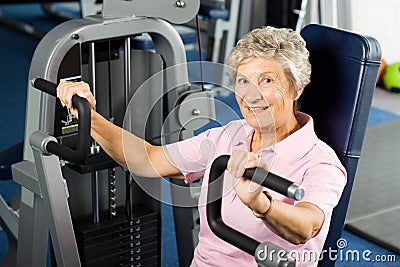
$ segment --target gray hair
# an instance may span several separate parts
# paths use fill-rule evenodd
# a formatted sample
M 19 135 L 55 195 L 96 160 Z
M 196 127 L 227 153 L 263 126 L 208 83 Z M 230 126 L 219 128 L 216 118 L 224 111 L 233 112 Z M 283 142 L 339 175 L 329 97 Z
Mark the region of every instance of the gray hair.
M 304 39 L 296 32 L 291 29 L 285 28 L 276 28 L 269 26 L 254 29 L 240 39 L 230 53 L 227 59 L 228 72 L 233 79 L 235 79 L 239 65 L 243 63 L 247 59 L 252 57 L 263 58 L 272 58 L 282 66 L 291 87 L 297 92 L 305 87 L 310 82 L 311 72 L 311 65 L 309 59 L 309 52 L 306 48 Z

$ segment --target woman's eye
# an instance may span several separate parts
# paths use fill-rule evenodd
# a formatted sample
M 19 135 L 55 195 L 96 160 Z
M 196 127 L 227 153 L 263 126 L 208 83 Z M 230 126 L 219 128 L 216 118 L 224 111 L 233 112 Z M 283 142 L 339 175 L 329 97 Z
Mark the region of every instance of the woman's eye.
M 262 85 L 268 84 L 272 82 L 272 79 L 268 78 L 262 78 L 260 82 L 261 86 Z
M 237 80 L 237 84 L 245 85 L 248 84 L 248 80 L 246 79 L 241 78 Z

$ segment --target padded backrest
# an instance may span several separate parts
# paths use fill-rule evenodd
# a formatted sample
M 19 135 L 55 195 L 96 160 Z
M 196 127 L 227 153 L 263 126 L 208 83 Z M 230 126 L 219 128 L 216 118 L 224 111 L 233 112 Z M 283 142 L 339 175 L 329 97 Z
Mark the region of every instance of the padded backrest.
M 340 201 L 333 213 L 329 232 L 324 249 L 337 249 L 336 242 L 341 236 L 351 191 L 361 150 L 366 128 L 381 57 L 381 49 L 377 40 L 371 37 L 321 25 L 311 24 L 302 29 L 301 34 L 305 40 L 310 53 L 310 59 L 312 66 L 312 73 L 311 82 L 305 89 L 300 101 L 300 109 L 313 117 L 317 136 L 333 148 L 348 171 L 348 180 Z M 328 257 L 324 257 L 324 261 L 319 264 L 324 266 L 333 266 L 335 262 L 330 262 Z

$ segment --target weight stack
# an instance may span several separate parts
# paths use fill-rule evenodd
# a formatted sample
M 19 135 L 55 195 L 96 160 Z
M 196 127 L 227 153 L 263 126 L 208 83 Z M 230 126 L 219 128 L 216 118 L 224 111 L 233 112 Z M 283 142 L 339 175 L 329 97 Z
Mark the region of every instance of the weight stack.
M 86 267 L 113 266 L 117 267 L 126 266 L 134 267 L 159 266 L 159 251 L 158 236 L 159 219 L 157 213 L 149 210 L 141 206 L 135 206 L 132 220 L 128 220 L 120 211 L 121 216 L 114 218 L 102 218 L 101 222 L 96 224 L 87 221 L 75 222 L 74 224 L 76 238 L 82 266 Z

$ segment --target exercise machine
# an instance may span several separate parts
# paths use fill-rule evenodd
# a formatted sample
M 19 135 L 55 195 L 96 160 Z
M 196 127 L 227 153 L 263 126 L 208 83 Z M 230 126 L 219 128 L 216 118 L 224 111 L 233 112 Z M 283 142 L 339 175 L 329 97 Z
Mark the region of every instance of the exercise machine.
M 49 230 L 54 260 L 58 266 L 160 266 L 161 262 L 161 204 L 161 179 L 145 179 L 131 175 L 128 171 L 121 168 L 103 152 L 96 142 L 90 140 L 88 149 L 88 132 L 82 133 L 82 128 L 87 129 L 87 124 L 80 118 L 79 123 L 54 96 L 54 91 L 41 92 L 35 88 L 52 87 L 62 79 L 88 82 L 97 101 L 96 110 L 106 118 L 154 144 L 166 143 L 188 137 L 193 133 L 193 129 L 206 123 L 214 118 L 212 92 L 203 90 L 189 82 L 185 51 L 181 38 L 170 23 L 178 24 L 186 22 L 194 17 L 199 7 L 199 2 L 195 0 L 175 1 L 145 1 L 136 6 L 135 1 L 103 1 L 102 14 L 64 22 L 56 27 L 43 37 L 34 53 L 29 74 L 25 140 L 24 161 L 12 165 L 13 179 L 22 186 L 18 231 L 17 266 L 46 266 Z M 133 39 L 147 32 L 151 37 L 155 47 L 154 52 L 135 49 Z M 191 99 L 197 99 L 188 105 L 182 104 Z M 172 110 L 176 116 L 169 116 Z M 49 146 L 59 147 L 53 150 Z M 41 78 L 54 84 L 46 83 Z

